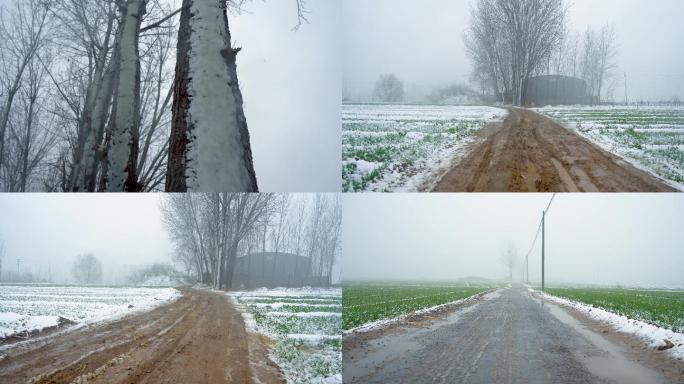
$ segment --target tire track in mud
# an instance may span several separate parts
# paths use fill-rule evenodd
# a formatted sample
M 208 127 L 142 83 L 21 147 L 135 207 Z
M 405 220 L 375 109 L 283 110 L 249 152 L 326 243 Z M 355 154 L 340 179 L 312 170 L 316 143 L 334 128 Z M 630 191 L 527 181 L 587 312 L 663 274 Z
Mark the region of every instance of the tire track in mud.
M 470 146 L 467 154 L 446 173 L 434 188 L 433 192 L 576 192 L 668 192 L 676 190 L 656 177 L 631 165 L 617 156 L 609 153 L 547 117 L 526 109 L 510 108 L 509 113 L 503 122 L 490 123 L 478 133 L 479 140 Z
M 84 328 L 11 347 L 3 352 L 8 356 L 0 361 L 0 383 L 171 383 L 249 383 L 257 381 L 267 383 L 280 383 L 284 381 L 276 366 L 265 355 L 267 348 L 259 344 L 261 339 L 248 335 L 245 329 L 241 314 L 234 308 L 225 295 L 207 291 L 181 288 L 183 295 L 175 301 L 144 313 L 132 315 L 116 321 Z M 260 364 L 253 364 L 251 360 L 258 360 Z

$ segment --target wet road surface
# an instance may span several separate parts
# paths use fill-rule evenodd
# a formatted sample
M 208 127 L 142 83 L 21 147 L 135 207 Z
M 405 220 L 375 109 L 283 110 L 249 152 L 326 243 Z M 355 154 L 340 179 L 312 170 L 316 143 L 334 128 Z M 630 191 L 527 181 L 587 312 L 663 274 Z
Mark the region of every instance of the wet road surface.
M 496 292 L 472 306 L 454 312 L 438 320 L 418 326 L 408 326 L 355 344 L 352 349 L 347 348 L 343 356 L 345 382 L 354 383 L 612 383 L 653 383 L 666 382 L 658 373 L 627 358 L 622 347 L 614 344 L 583 326 L 559 307 L 534 297 L 522 285 Z

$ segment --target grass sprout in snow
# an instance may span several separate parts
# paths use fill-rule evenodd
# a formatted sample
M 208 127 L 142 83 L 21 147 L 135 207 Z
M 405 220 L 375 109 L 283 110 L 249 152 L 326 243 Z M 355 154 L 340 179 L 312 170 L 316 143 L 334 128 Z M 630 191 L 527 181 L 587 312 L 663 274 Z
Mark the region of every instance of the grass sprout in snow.
M 370 283 L 354 282 L 344 284 L 343 291 L 343 327 L 345 331 L 373 322 L 393 318 L 416 311 L 459 300 L 487 291 L 494 287 L 483 284 L 413 283 Z
M 340 289 L 313 289 L 309 288 L 295 289 L 282 289 L 230 292 L 233 298 L 246 313 L 245 319 L 248 327 L 275 340 L 275 346 L 272 352 L 272 358 L 281 368 L 290 383 L 342 383 L 341 336 L 342 312 Z
M 414 191 L 424 188 L 428 188 L 452 165 L 452 161 L 472 139 L 472 134 L 490 121 L 503 119 L 507 112 L 497 108 L 476 106 L 384 105 L 343 105 L 343 165 L 342 174 L 344 192 L 373 191 Z
M 684 189 L 684 107 L 667 107 L 661 106 L 639 107 L 613 106 L 566 106 L 564 107 L 543 107 L 536 110 L 573 127 L 582 135 L 606 150 L 616 154 L 668 181 L 680 189 Z

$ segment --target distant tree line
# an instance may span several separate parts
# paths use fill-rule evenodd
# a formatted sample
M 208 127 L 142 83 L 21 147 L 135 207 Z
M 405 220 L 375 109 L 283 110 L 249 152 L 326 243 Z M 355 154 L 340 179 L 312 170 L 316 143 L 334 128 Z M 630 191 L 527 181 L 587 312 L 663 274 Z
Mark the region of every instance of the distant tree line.
M 193 280 L 220 289 L 232 288 L 237 256 L 259 252 L 287 252 L 309 257 L 311 261 L 311 276 L 324 277 L 331 285 L 333 277 L 333 269 L 339 253 L 342 215 L 340 197 L 336 195 L 320 194 L 314 196 L 264 193 L 257 194 L 241 193 L 195 193 L 191 194 L 174 194 L 165 196 L 162 205 L 163 222 L 175 245 L 174 259 Z
M 471 10 L 471 23 L 464 37 L 467 52 L 473 64 L 474 70 L 471 79 L 483 89 L 491 92 L 504 104 L 525 105 L 528 84 L 531 77 L 546 74 L 566 75 L 581 78 L 586 82 L 588 95 L 596 102 L 600 102 L 606 93 L 605 88 L 610 82 L 615 65 L 616 46 L 614 30 L 609 24 L 596 31 L 589 26 L 582 36 L 577 33 L 570 36 L 567 30 L 568 7 L 564 0 L 479 0 Z

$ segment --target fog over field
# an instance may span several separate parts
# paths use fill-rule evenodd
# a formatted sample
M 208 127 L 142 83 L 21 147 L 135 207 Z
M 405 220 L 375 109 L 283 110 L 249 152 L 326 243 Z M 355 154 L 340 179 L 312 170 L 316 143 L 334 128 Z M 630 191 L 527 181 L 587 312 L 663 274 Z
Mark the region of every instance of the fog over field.
M 78 255 L 92 253 L 102 262 L 103 284 L 123 283 L 133 268 L 156 262 L 169 262 L 173 247 L 163 227 L 159 210 L 160 194 L 134 196 L 111 194 L 103 195 L 81 194 L 76 195 L 56 194 L 4 194 L 0 200 L 0 235 L 5 247 L 5 256 L 2 262 L 3 276 L 17 272 L 17 259 L 19 259 L 19 270 L 21 274 L 29 272 L 39 281 L 43 280 L 55 283 L 74 283 L 71 268 Z
M 429 92 L 433 87 L 451 83 L 467 81 L 472 69 L 466 53 L 463 36 L 470 22 L 470 8 L 476 1 L 431 0 L 418 2 L 412 1 L 378 0 L 370 2 L 363 0 L 344 0 L 342 24 L 344 82 L 346 90 L 353 97 L 355 93 L 370 92 L 378 75 L 385 73 L 394 73 L 404 81 L 407 92 Z M 614 25 L 617 42 L 617 50 L 613 97 L 617 101 L 624 101 L 623 74 L 627 72 L 629 100 L 670 100 L 674 97 L 684 98 L 684 51 L 680 49 L 684 28 L 680 15 L 684 14 L 684 2 L 677 0 L 646 1 L 642 0 L 571 0 L 569 13 L 568 33 L 583 33 L 589 25 L 596 29 L 607 23 Z
M 342 256 L 343 276 L 345 280 L 370 279 L 452 280 L 471 276 L 506 280 L 509 275 L 502 258 L 510 244 L 518 256 L 513 279 L 522 280 L 522 263 L 533 241 L 542 213 L 551 198 L 550 194 L 517 195 L 513 194 L 372 194 L 356 195 L 346 194 L 343 199 L 344 209 Z M 681 235 L 684 231 L 681 215 L 684 210 L 684 199 L 677 195 L 647 194 L 557 194 L 550 208 L 546 220 L 546 282 L 551 285 L 562 283 L 684 287 L 684 256 L 681 251 Z M 529 259 L 531 283 L 539 283 L 541 274 L 541 233 Z

